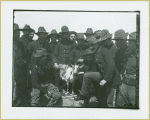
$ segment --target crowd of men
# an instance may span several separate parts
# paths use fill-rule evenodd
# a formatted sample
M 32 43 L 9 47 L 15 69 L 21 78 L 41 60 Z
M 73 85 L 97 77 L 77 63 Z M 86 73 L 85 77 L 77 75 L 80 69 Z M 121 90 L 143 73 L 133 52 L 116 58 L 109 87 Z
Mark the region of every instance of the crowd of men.
M 60 70 L 58 67 L 60 64 L 71 65 L 82 65 L 82 67 L 78 69 L 78 73 L 74 74 L 74 79 L 72 84 L 72 88 L 74 92 L 77 96 L 74 101 L 84 100 L 84 104 L 97 103 L 99 104 L 92 104 L 96 107 L 101 107 L 105 106 L 110 107 L 127 107 L 136 105 L 136 73 L 138 68 L 137 63 L 138 51 L 138 47 L 137 33 L 133 32 L 129 34 L 122 29 L 117 30 L 114 34 L 114 38 L 112 38 L 112 34 L 106 29 L 100 30 L 93 32 L 93 28 L 88 28 L 85 33 L 78 33 L 74 31 L 69 31 L 69 29 L 66 25 L 61 27 L 61 32 L 57 33 L 57 32 L 54 28 L 49 35 L 44 27 L 39 27 L 37 32 L 28 25 L 25 25 L 23 29 L 19 28 L 18 24 L 14 23 L 13 55 L 13 98 L 12 102 L 13 106 L 26 106 L 25 93 L 30 93 L 30 98 L 28 106 L 44 106 L 41 101 L 42 101 L 42 96 L 46 96 L 48 100 L 49 98 L 48 106 L 62 106 L 62 92 L 64 88 L 64 84 L 59 74 Z M 33 40 L 34 34 L 38 36 L 38 40 Z M 20 32 L 23 32 L 23 34 L 20 38 Z

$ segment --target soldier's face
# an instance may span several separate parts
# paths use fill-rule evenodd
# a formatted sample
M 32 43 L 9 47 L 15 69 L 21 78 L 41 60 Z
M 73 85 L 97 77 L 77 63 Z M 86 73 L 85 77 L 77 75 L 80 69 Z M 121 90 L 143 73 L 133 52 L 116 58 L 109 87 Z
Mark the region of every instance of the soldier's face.
M 119 39 L 121 40 L 118 39 L 114 41 L 117 41 L 115 42 L 118 48 L 122 48 L 122 47 L 127 45 L 127 43 L 125 39 Z
M 44 65 L 46 63 L 47 57 L 48 56 L 44 55 L 40 57 L 39 57 L 38 61 L 39 59 L 39 64 L 42 65 Z
M 83 40 L 79 40 L 78 38 L 77 42 L 79 46 L 84 46 L 85 41 Z
M 20 37 L 20 32 L 18 31 L 16 31 L 14 35 L 15 40 L 18 40 Z
M 112 43 L 112 42 L 111 38 L 109 38 L 105 40 L 105 44 L 106 46 L 110 46 Z
M 34 36 L 34 32 L 30 32 L 29 36 L 29 40 L 30 38 L 32 40 Z
M 27 30 L 23 32 L 26 39 L 30 38 L 29 37 L 29 33 L 31 33 Z
M 129 51 L 135 51 L 136 49 L 136 44 L 135 40 L 129 40 L 131 41 L 127 41 L 129 42 L 127 43 Z
M 70 33 L 63 33 L 62 38 L 65 40 L 69 40 L 70 38 Z
M 41 33 L 37 36 L 39 36 L 39 39 L 40 41 L 44 41 L 47 36 L 47 33 Z
M 56 42 L 57 38 L 57 35 L 51 35 L 51 40 L 52 42 Z
M 76 40 L 76 35 L 75 34 L 71 34 L 70 37 L 71 42 L 72 41 Z

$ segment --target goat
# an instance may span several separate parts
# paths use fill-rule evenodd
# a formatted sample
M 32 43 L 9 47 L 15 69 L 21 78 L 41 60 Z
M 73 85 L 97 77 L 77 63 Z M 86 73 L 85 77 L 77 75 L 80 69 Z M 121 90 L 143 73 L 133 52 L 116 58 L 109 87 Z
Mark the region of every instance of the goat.
M 69 92 L 69 83 L 72 83 L 74 79 L 74 74 L 78 72 L 77 71 L 79 67 L 78 65 L 72 65 L 72 67 L 71 67 L 67 65 L 61 65 L 59 66 L 60 70 L 60 78 L 62 78 L 62 80 L 66 81 L 67 87 L 67 93 L 66 94 L 70 93 Z M 72 89 L 72 94 L 74 94 L 73 90 Z

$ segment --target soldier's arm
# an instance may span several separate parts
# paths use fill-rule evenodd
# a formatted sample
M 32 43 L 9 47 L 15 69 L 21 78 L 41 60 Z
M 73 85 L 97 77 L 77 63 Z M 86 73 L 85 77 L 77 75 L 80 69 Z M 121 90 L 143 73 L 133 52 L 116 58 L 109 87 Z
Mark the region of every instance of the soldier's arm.
M 108 49 L 104 49 L 103 54 L 106 61 L 106 65 L 107 63 L 106 68 L 106 69 L 104 77 L 104 80 L 108 81 L 107 82 L 111 81 L 113 75 L 115 71 L 115 65 L 113 57 L 111 54 L 111 53 Z
M 34 50 L 33 42 L 29 43 L 29 44 L 27 48 L 27 63 L 30 64 L 31 64 L 31 57 Z
M 72 64 L 74 63 L 75 56 L 75 52 L 73 48 L 69 56 L 69 63 Z

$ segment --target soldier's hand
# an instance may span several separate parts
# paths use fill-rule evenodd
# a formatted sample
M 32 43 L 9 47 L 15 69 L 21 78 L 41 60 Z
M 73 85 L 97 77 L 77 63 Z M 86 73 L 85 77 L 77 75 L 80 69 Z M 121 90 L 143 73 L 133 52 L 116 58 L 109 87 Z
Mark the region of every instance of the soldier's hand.
M 48 95 L 46 94 L 43 95 L 48 99 L 50 99 Z
M 89 102 L 91 103 L 92 102 L 98 102 L 98 99 L 94 96 L 92 97 L 91 97 Z
M 78 59 L 77 62 L 81 63 L 85 60 L 82 59 Z
M 106 84 L 106 80 L 102 80 L 101 82 L 100 80 L 100 85 L 103 86 Z
M 57 70 L 59 65 L 57 63 L 56 62 L 54 65 L 54 66 Z

